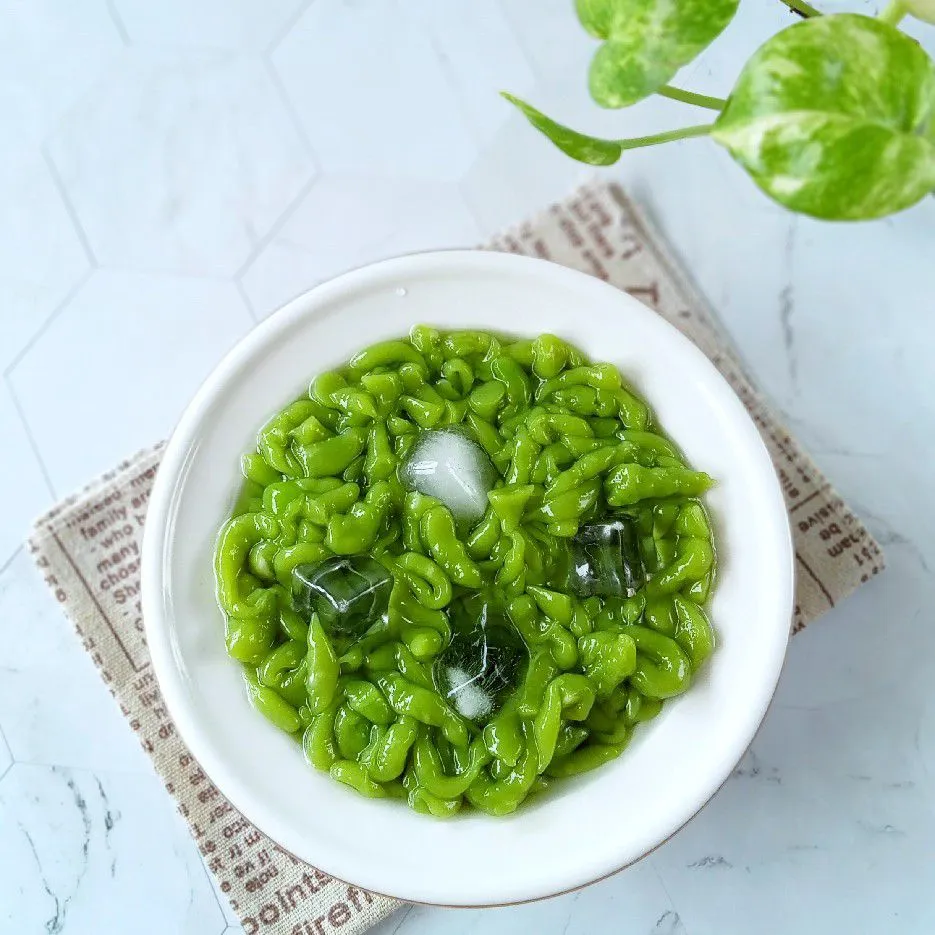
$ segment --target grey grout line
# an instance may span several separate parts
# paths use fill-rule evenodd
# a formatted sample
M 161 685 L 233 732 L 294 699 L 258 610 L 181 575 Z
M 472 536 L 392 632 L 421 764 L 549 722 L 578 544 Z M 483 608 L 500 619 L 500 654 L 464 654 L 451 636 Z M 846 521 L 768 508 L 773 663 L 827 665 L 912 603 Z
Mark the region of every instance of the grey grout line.
M 268 56 L 272 54 L 285 39 L 311 6 L 314 0 L 304 0 L 293 13 L 282 25 L 277 31 L 266 47 L 263 51 L 263 55 Z
M 526 38 L 518 27 L 510 13 L 501 0 L 496 0 L 496 4 L 506 25 L 532 76 L 534 86 L 540 84 L 541 78 L 535 65 L 526 42 Z
M 12 748 L 4 733 L 1 724 L 0 726 L 0 746 L 6 749 L 6 750 L 9 755 L 9 762 L 6 769 L 0 772 L 0 782 L 6 776 L 16 763 Z
M 81 223 L 63 180 L 47 146 L 42 145 L 42 154 L 54 184 L 57 189 L 64 206 L 71 220 L 77 236 L 87 256 L 89 262 L 92 267 L 98 267 L 98 262 L 90 243 L 89 239 Z
M 33 434 L 9 376 L 5 375 L 4 380 L 28 440 L 47 486 L 53 498 L 58 499 L 58 494 L 52 481 L 51 476 L 42 457 Z
M 286 208 L 269 229 L 256 243 L 245 260 L 233 275 L 233 281 L 238 282 L 262 252 L 274 239 L 291 217 L 316 183 L 318 176 L 316 172 L 300 189 Z
M 226 927 L 230 925 L 227 913 L 221 902 L 220 895 L 215 885 L 203 856 L 199 853 L 199 859 L 201 863 L 209 888 L 213 894 L 221 915 L 225 927 L 222 931 L 222 935 L 226 931 Z
M 300 117 L 269 54 L 263 56 L 263 62 L 272 83 L 283 105 L 293 124 L 297 134 L 312 162 L 313 170 L 316 176 L 321 175 L 321 167 L 314 148 Z
M 457 102 L 457 110 L 463 124 L 476 148 L 475 160 L 483 148 L 481 133 L 472 116 L 451 61 L 440 40 L 431 27 L 416 20 L 414 25 L 421 29 L 428 40 L 429 45 L 442 73 L 445 82 Z
M 132 275 L 172 280 L 173 279 L 204 281 L 227 284 L 231 277 L 220 272 L 214 272 L 179 270 L 155 266 L 149 267 L 132 264 L 108 264 L 104 267 L 100 267 L 101 272 L 110 273 L 124 273 Z
M 401 918 L 393 929 L 390 935 L 397 935 L 397 934 L 406 922 L 415 907 L 414 905 L 409 905 L 403 909 Z
M 23 550 L 25 545 L 21 544 L 13 550 L 13 551 L 0 565 L 0 576 L 2 576 L 12 564 Z M 0 737 L 3 736 L 2 726 L 0 726 Z
M 462 176 L 454 185 L 462 201 L 466 207 L 477 228 L 479 237 L 479 243 L 474 245 L 475 249 L 483 247 L 486 248 L 487 242 L 502 232 L 500 230 L 490 231 L 487 225 L 484 221 L 464 185 L 465 180 Z
M 106 0 L 106 6 L 111 19 L 116 30 L 124 46 L 130 47 L 132 44 L 129 34 L 116 6 L 116 0 Z
M 260 319 L 256 310 L 245 289 L 242 279 L 238 278 L 234 282 L 235 287 L 238 291 L 243 301 L 247 311 L 250 316 L 255 323 L 259 323 Z
M 318 159 L 300 118 L 270 57 L 270 53 L 298 21 L 314 0 L 308 0 L 290 22 L 287 28 L 276 42 L 271 44 L 261 58 L 269 78 L 279 98 L 310 161 L 311 176 L 266 233 L 257 242 L 250 251 L 246 259 L 231 277 L 239 285 L 242 277 L 262 252 L 273 240 L 311 190 L 321 175 L 321 171 Z M 258 319 L 251 303 L 243 290 L 240 290 L 254 319 Z
M 35 345 L 40 337 L 45 333 L 53 322 L 74 298 L 92 276 L 95 269 L 89 268 L 69 290 L 63 298 L 47 317 L 5 368 L 2 374 L 8 381 L 14 370 Z

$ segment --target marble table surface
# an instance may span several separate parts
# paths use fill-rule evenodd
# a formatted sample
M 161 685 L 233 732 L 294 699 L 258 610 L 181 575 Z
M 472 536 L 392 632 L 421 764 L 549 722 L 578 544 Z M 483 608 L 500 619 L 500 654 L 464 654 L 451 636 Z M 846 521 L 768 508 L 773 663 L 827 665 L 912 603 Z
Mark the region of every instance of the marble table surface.
M 591 45 L 574 23 L 567 0 L 0 0 L 0 487 L 5 493 L 0 535 L 0 933 L 206 933 L 239 932 L 235 917 L 216 893 L 185 827 L 22 546 L 31 518 L 129 453 L 167 434 L 189 394 L 230 344 L 296 291 L 362 261 L 416 249 L 472 244 L 563 194 L 581 178 L 581 170 L 545 144 L 494 95 L 503 86 L 584 128 L 620 136 L 698 122 L 690 107 L 660 99 L 622 113 L 599 112 L 588 104 L 583 78 Z M 388 919 L 379 935 L 497 935 L 522 930 L 549 935 L 740 935 L 935 932 L 935 681 L 933 493 L 935 370 L 932 366 L 935 201 L 878 222 L 844 227 L 795 218 L 769 203 L 714 144 L 695 140 L 630 154 L 613 172 L 665 230 L 786 420 L 885 546 L 889 570 L 794 640 L 776 700 L 749 754 L 716 798 L 684 831 L 637 866 L 583 892 L 525 907 L 477 912 L 414 908 Z M 778 0 L 749 0 L 716 47 L 684 71 L 683 85 L 725 94 L 747 52 L 790 18 Z M 935 30 L 917 32 L 931 50 Z

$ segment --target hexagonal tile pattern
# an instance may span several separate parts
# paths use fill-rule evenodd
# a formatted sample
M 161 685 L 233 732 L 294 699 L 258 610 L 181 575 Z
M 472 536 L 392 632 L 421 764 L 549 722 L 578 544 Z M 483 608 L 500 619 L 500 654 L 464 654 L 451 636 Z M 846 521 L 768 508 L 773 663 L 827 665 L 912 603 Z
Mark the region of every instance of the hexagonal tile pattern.
M 457 180 L 472 162 L 477 150 L 463 115 L 463 105 L 451 86 L 425 27 L 405 14 L 405 5 L 395 0 L 315 0 L 271 57 L 325 171 L 419 178 L 425 180 Z
M 143 0 L 113 0 L 113 5 L 133 44 L 156 43 L 200 44 L 215 47 L 262 49 L 274 38 L 302 4 L 302 0 L 199 0 L 198 4 L 184 0 L 164 0 L 156 4 Z
M 75 489 L 129 454 L 166 436 L 196 388 L 224 353 L 253 323 L 233 284 L 205 280 L 97 270 L 12 372 L 10 379 L 56 491 L 63 492 Z
M 156 932 L 220 933 L 224 920 L 194 843 L 155 774 L 130 776 L 16 764 L 0 785 L 0 868 L 0 906 L 4 906 L 3 919 L 16 922 L 10 931 L 59 933 Z
M 13 757 L 20 762 L 63 765 L 76 768 L 148 773 L 151 769 L 135 735 L 131 731 L 72 628 L 24 548 L 0 576 L 0 721 Z
M 238 935 L 242 930 L 105 686 L 21 545 L 34 514 L 137 448 L 165 435 L 204 374 L 253 322 L 243 302 L 262 315 L 320 279 L 379 257 L 432 247 L 468 246 L 546 206 L 590 173 L 555 150 L 494 93 L 514 90 L 570 126 L 600 135 L 639 135 L 699 121 L 703 114 L 671 101 L 653 100 L 624 112 L 602 111 L 589 99 L 585 74 L 596 43 L 576 22 L 573 0 L 12 0 L 0 12 L 0 487 L 7 493 L 0 530 L 0 929 L 5 933 Z M 935 903 L 929 894 L 935 728 L 925 628 L 935 560 L 918 491 L 926 491 L 926 420 L 935 391 L 929 359 L 933 199 L 891 219 L 843 228 L 791 217 L 764 197 L 723 150 L 702 139 L 628 153 L 612 172 L 648 210 L 720 313 L 761 383 L 782 405 L 848 500 L 865 508 L 887 544 L 889 571 L 795 641 L 769 718 L 731 780 L 692 823 L 645 861 L 583 891 L 533 905 L 481 912 L 409 907 L 374 929 L 373 935 L 535 932 L 540 935 L 735 933 L 758 928 L 877 931 L 935 931 Z M 678 85 L 723 96 L 753 47 L 796 19 L 782 4 L 744 4 L 726 33 L 676 78 Z M 824 12 L 877 12 L 879 0 L 825 0 Z M 933 52 L 935 29 L 906 20 L 906 31 Z M 902 454 L 911 431 L 922 452 L 908 462 Z
M 433 0 L 407 0 L 405 7 L 407 14 L 427 27 L 449 79 L 457 93 L 476 142 L 483 147 L 511 114 L 512 107 L 497 97 L 499 90 L 508 90 L 518 95 L 525 95 L 534 83 L 534 76 L 509 23 L 495 0 L 447 0 L 443 4 Z
M 456 186 L 440 183 L 420 183 L 363 177 L 327 176 L 319 180 L 243 277 L 243 286 L 255 310 L 263 316 L 312 285 L 339 272 L 381 258 L 424 249 L 475 245 L 482 237 Z
M 13 141 L 35 145 L 45 137 L 69 108 L 77 102 L 111 66 L 122 49 L 121 36 L 108 12 L 106 0 L 85 0 L 63 3 L 58 0 L 31 0 L 27 3 L 8 3 L 3 6 L 3 26 L 0 30 L 0 132 L 4 141 L 3 150 L 9 150 Z
M 138 52 L 68 116 L 49 144 L 51 155 L 99 263 L 105 266 L 223 276 L 234 273 L 314 174 L 308 154 L 261 61 L 217 50 L 186 50 Z
M 0 214 L 0 357 L 0 371 L 5 368 L 88 270 L 88 260 L 47 166 L 36 151 L 23 152 L 2 146 L 0 150 L 0 203 L 5 207 Z
M 3 521 L 0 525 L 0 569 L 6 564 L 15 550 L 26 538 L 31 522 L 44 507 L 51 505 L 52 495 L 43 478 L 40 465 L 32 449 L 31 444 L 7 384 L 0 380 L 0 437 L 3 441 L 3 453 L 0 457 L 0 484 L 4 490 L 14 491 L 15 495 L 8 498 Z

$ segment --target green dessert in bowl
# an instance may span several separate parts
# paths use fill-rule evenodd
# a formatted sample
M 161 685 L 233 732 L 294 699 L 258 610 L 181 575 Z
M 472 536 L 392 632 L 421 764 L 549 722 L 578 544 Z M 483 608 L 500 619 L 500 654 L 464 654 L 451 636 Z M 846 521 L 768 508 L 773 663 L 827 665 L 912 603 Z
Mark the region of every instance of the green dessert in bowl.
M 467 807 L 502 816 L 560 779 L 598 767 L 622 753 L 638 725 L 655 717 L 666 699 L 685 692 L 714 647 L 713 633 L 704 609 L 715 579 L 716 560 L 711 528 L 701 499 L 712 479 L 692 468 L 615 366 L 590 362 L 578 349 L 549 334 L 532 339 L 418 326 L 404 339 L 383 341 L 356 354 L 344 367 L 316 376 L 304 397 L 289 404 L 261 429 L 255 450 L 242 457 L 243 491 L 218 540 L 214 563 L 229 655 L 242 663 L 249 699 L 274 725 L 300 739 L 308 763 L 369 797 L 402 797 L 415 810 L 443 818 Z

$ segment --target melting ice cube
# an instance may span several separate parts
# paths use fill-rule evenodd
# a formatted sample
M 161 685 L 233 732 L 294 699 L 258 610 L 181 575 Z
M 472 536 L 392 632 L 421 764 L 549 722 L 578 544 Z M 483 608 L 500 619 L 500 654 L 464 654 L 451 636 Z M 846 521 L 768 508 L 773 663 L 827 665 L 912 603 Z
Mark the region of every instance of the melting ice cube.
M 436 660 L 433 669 L 434 680 L 439 691 L 462 716 L 476 724 L 483 725 L 494 715 L 518 683 L 526 651 L 522 640 L 506 619 L 491 608 L 485 599 L 475 595 L 452 609 L 452 636 L 450 644 Z
M 329 632 L 342 635 L 360 635 L 386 612 L 392 587 L 392 577 L 381 564 L 368 555 L 334 556 L 317 565 L 300 565 L 293 571 L 293 604 L 296 610 L 308 614 L 316 611 L 324 628 Z
M 570 565 L 566 587 L 581 597 L 598 596 L 632 596 L 646 579 L 639 552 L 636 525 L 626 517 L 611 521 L 582 526 L 570 544 Z
M 468 436 L 457 430 L 444 429 L 422 432 L 407 460 L 401 467 L 400 478 L 406 487 L 437 499 L 448 507 L 457 520 L 476 521 L 482 517 L 487 507 L 487 493 L 493 487 L 496 471 L 483 449 Z

